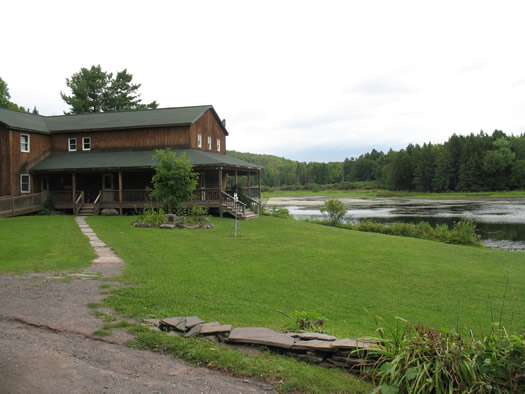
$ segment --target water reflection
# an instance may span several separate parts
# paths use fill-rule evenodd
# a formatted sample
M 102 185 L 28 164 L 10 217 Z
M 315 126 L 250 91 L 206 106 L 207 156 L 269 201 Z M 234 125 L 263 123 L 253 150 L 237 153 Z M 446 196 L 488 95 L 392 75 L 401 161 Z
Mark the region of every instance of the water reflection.
M 477 223 L 477 231 L 485 245 L 492 248 L 516 251 L 525 251 L 525 199 L 499 200 L 452 200 L 388 199 L 381 198 L 373 199 L 347 198 L 339 198 L 344 202 L 348 212 L 348 222 L 355 223 L 364 218 L 372 219 L 384 224 L 399 222 L 417 223 L 421 221 L 429 222 L 433 226 L 444 223 L 450 226 L 455 222 L 465 217 L 474 219 Z M 274 198 L 269 200 L 267 206 L 287 207 L 296 219 L 322 218 L 319 208 L 328 198 L 320 197 L 312 198 Z

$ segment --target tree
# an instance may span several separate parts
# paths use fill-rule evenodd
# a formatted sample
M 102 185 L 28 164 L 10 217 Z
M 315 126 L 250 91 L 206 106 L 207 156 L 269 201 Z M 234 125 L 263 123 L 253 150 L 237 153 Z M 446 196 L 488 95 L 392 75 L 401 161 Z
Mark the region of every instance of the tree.
M 10 95 L 8 87 L 6 82 L 0 77 L 0 107 L 7 108 L 13 110 L 22 111 L 26 111 L 27 110 L 23 107 L 18 105 L 10 101 L 11 96 Z
M 150 194 L 152 197 L 157 198 L 163 208 L 169 213 L 177 209 L 181 208 L 184 202 L 192 200 L 194 191 L 197 185 L 198 174 L 194 172 L 191 163 L 186 158 L 184 153 L 178 157 L 175 153 L 168 150 L 156 150 L 153 158 L 156 163 L 154 166 L 156 172 L 152 179 L 153 189 Z
M 335 225 L 341 222 L 345 216 L 347 212 L 342 201 L 335 199 L 332 199 L 325 201 L 324 205 L 319 209 L 323 214 L 326 213 L 328 214 L 331 225 Z
M 141 85 L 132 83 L 133 76 L 127 72 L 127 68 L 119 72 L 118 71 L 114 79 L 112 73 L 108 73 L 102 70 L 100 65 L 94 65 L 89 69 L 83 68 L 77 73 L 73 74 L 71 78 L 66 78 L 66 84 L 71 90 L 72 95 L 67 95 L 61 91 L 61 98 L 71 107 L 69 114 L 76 114 L 90 112 L 101 112 L 157 108 L 159 104 L 154 101 L 149 104 L 141 104 L 140 94 L 137 92 Z

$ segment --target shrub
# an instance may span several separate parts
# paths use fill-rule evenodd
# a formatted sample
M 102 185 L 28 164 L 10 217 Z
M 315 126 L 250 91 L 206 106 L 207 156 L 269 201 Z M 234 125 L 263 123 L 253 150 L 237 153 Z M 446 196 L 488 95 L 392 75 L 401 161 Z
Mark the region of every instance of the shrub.
M 290 213 L 288 209 L 284 208 L 277 208 L 274 206 L 268 213 L 272 216 L 285 219 L 293 219 L 293 217 Z
M 397 317 L 395 328 L 385 323 L 383 319 L 376 317 L 377 331 L 381 337 L 375 339 L 380 345 L 367 351 L 357 350 L 352 353 L 366 358 L 367 362 L 362 372 L 373 380 L 379 387 L 376 391 L 405 393 L 412 392 L 522 392 L 525 388 L 525 334 L 511 335 L 496 322 L 488 336 L 476 339 L 470 330 L 470 338 L 464 338 L 458 333 L 448 330 L 430 328 L 421 323 L 411 324 Z M 405 329 L 400 329 L 400 325 L 405 325 Z
M 53 197 L 49 194 L 46 198 L 44 202 L 42 212 L 41 210 L 40 214 L 45 215 L 50 215 L 55 213 L 55 202 Z
M 157 211 L 153 208 L 145 208 L 142 215 L 139 216 L 139 220 L 154 227 L 158 227 L 162 224 L 166 224 L 167 221 L 164 210 L 160 207 Z
M 393 223 L 389 225 L 380 224 L 372 220 L 364 219 L 351 228 L 361 231 L 383 233 L 384 234 L 402 236 L 441 241 L 447 243 L 469 245 L 480 246 L 479 237 L 475 232 L 476 226 L 474 221 L 470 219 L 463 219 L 454 224 L 453 228 L 450 230 L 446 224 L 437 225 L 434 229 L 428 222 L 420 222 L 416 224 L 408 223 Z
M 327 213 L 329 217 L 329 220 L 333 226 L 341 222 L 344 218 L 347 212 L 342 201 L 335 199 L 331 199 L 326 201 L 325 201 L 324 205 L 319 209 L 323 214 Z

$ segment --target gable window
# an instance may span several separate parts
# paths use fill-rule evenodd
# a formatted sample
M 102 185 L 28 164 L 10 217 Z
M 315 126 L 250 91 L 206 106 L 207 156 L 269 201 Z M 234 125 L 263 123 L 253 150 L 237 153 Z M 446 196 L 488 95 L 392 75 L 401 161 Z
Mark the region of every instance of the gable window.
M 89 151 L 91 148 L 91 138 L 89 137 L 84 137 L 82 140 L 82 150 L 85 151 Z
M 75 138 L 69 138 L 68 142 L 69 146 L 69 151 L 76 151 L 77 149 L 77 139 Z
M 203 135 L 199 134 L 197 136 L 197 144 L 199 148 L 202 148 L 202 136 Z
M 30 193 L 30 176 L 27 174 L 22 174 L 20 175 L 21 193 Z
M 219 139 L 217 139 L 217 152 L 220 152 L 221 150 L 221 140 Z
M 207 141 L 208 149 L 211 150 L 212 148 L 212 140 L 211 136 L 209 136 L 207 137 Z
M 21 134 L 21 152 L 30 152 L 30 136 L 25 134 Z

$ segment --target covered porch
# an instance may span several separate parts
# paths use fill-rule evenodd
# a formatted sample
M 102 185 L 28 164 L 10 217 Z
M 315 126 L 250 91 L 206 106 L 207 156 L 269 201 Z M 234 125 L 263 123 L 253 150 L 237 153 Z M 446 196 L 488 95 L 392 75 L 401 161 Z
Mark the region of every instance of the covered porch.
M 150 197 L 149 191 L 152 187 L 151 180 L 154 174 L 152 157 L 154 152 L 110 152 L 75 155 L 64 155 L 61 161 L 53 157 L 40 163 L 31 170 L 34 184 L 40 185 L 41 192 L 46 192 L 53 197 L 57 209 L 71 210 L 75 214 L 99 214 L 100 210 L 107 208 L 117 209 L 121 215 L 126 210 L 141 210 L 147 207 L 158 207 L 158 202 Z M 245 219 L 258 216 L 261 194 L 261 168 L 225 155 L 191 150 L 182 150 L 194 166 L 194 170 L 199 176 L 198 184 L 192 200 L 186 202 L 186 206 L 199 205 L 215 211 L 221 216 L 225 213 Z M 238 199 L 234 199 L 234 193 L 238 193 Z M 74 156 L 83 156 L 80 161 Z M 90 162 L 90 167 L 86 166 L 86 160 Z

